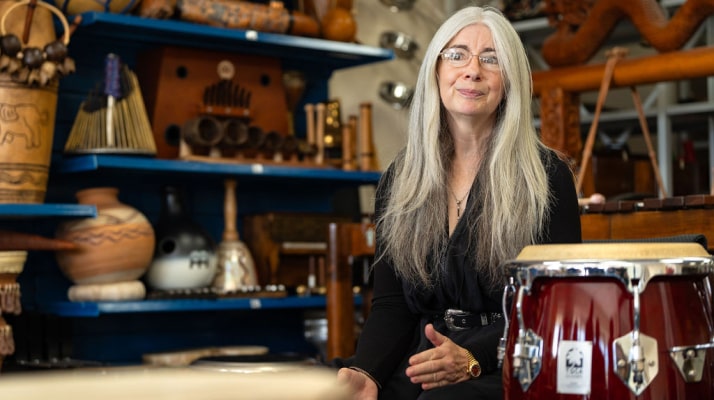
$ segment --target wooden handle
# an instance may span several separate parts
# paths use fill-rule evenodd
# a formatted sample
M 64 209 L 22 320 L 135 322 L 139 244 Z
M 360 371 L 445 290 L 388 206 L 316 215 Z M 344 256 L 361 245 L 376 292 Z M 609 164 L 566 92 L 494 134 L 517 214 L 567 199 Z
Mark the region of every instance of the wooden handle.
M 53 238 L 48 238 L 43 236 L 12 231 L 0 230 L 0 251 L 36 250 L 56 251 L 69 250 L 75 250 L 79 248 L 79 245 L 73 242 L 65 240 Z
M 236 227 L 237 209 L 235 190 L 237 185 L 236 180 L 232 179 L 226 179 L 224 184 L 225 186 L 224 213 L 224 224 L 223 241 L 236 241 L 239 239 Z

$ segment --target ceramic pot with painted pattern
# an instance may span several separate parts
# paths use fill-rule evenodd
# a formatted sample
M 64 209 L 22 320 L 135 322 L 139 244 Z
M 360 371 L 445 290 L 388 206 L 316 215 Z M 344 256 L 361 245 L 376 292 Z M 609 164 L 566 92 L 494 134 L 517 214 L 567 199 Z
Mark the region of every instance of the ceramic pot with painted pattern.
M 78 250 L 57 252 L 56 257 L 60 269 L 70 280 L 79 285 L 112 283 L 137 280 L 146 272 L 152 260 L 155 243 L 154 229 L 146 217 L 132 206 L 123 203 L 118 199 L 119 189 L 111 187 L 99 187 L 80 190 L 76 194 L 79 204 L 95 205 L 97 209 L 97 217 L 68 221 L 59 225 L 56 235 L 57 238 L 76 243 Z

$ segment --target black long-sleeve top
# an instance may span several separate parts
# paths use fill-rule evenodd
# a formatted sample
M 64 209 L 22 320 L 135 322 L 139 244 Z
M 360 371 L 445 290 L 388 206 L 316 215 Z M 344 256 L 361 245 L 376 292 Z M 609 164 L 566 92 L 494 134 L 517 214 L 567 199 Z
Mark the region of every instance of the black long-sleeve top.
M 398 278 L 386 257 L 381 258 L 374 266 L 373 300 L 369 317 L 360 336 L 353 365 L 367 371 L 383 386 L 396 373 L 404 374 L 404 359 L 432 346 L 424 336 L 424 326 L 428 323 L 434 323 L 435 328 L 459 345 L 469 350 L 480 363 L 484 374 L 497 371 L 497 346 L 503 333 L 504 319 L 487 326 L 473 328 L 466 331 L 451 332 L 445 326 L 441 317 L 446 309 L 453 308 L 477 313 L 502 311 L 501 292 L 490 289 L 477 274 L 471 257 L 467 257 L 469 235 L 466 224 L 460 221 L 449 239 L 445 272 L 433 290 L 427 291 L 410 286 Z M 581 243 L 581 231 L 579 211 L 573 176 L 568 166 L 549 150 L 545 163 L 552 198 L 548 222 L 542 243 Z M 376 210 L 383 209 L 386 189 L 391 183 L 392 171 L 387 171 L 382 178 L 388 181 L 380 183 L 376 198 Z M 475 182 L 472 191 L 480 190 Z M 377 252 L 381 250 L 377 236 Z M 467 208 L 475 202 L 468 201 Z

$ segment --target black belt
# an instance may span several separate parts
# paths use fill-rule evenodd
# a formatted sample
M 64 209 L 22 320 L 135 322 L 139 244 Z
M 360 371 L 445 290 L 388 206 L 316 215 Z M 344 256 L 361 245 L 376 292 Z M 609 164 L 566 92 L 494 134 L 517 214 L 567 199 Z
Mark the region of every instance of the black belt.
M 473 313 L 466 311 L 455 309 L 448 309 L 443 313 L 443 318 L 449 330 L 454 331 L 460 331 L 469 329 L 475 327 L 481 327 L 490 325 L 503 317 L 501 313 L 492 312 L 484 313 Z

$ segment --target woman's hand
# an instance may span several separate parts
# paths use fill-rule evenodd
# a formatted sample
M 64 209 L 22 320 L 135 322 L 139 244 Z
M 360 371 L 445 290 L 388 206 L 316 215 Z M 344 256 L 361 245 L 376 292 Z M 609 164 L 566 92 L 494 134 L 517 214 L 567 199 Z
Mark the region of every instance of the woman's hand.
M 435 347 L 412 356 L 409 360 L 410 365 L 406 370 L 406 375 L 410 378 L 412 383 L 421 383 L 422 389 L 427 390 L 468 380 L 470 376 L 467 371 L 468 360 L 465 349 L 457 345 L 447 337 L 435 330 L 432 324 L 427 324 L 425 328 L 425 334 Z
M 338 371 L 338 380 L 347 384 L 352 389 L 353 395 L 352 400 L 376 400 L 378 396 L 378 387 L 371 379 L 361 372 L 347 368 L 340 368 Z

